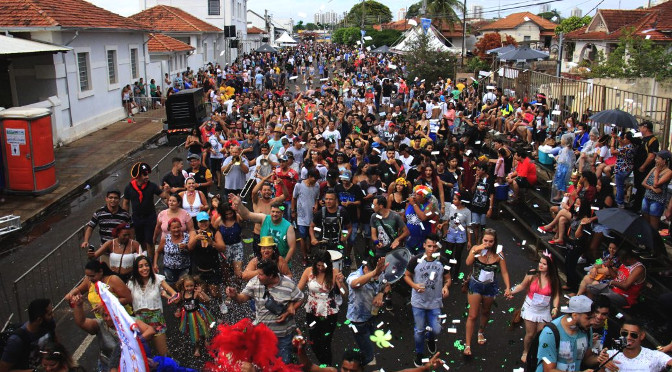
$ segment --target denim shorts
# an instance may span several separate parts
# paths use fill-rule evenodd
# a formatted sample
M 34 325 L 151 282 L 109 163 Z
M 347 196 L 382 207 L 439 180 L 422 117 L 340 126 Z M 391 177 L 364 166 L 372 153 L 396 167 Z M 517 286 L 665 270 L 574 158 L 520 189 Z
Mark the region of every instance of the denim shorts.
M 299 237 L 303 238 L 307 238 L 311 235 L 309 235 L 309 231 L 310 227 L 308 226 L 297 225 L 298 229 L 298 233 Z
M 189 274 L 189 268 L 184 268 L 178 269 L 180 268 L 173 269 L 166 267 L 164 267 L 164 273 L 166 282 L 167 282 L 172 285 L 178 281 L 180 277 L 184 275 Z
M 478 213 L 472 212 L 472 214 L 471 223 L 483 226 L 487 225 L 486 224 L 486 214 L 488 213 Z
M 641 213 L 644 214 L 655 217 L 659 217 L 663 214 L 665 209 L 665 205 L 659 202 L 653 201 L 645 197 L 642 202 Z
M 479 294 L 485 297 L 494 297 L 498 294 L 499 288 L 496 280 L 492 282 L 486 284 L 478 281 L 473 278 L 470 278 L 469 285 L 469 294 Z

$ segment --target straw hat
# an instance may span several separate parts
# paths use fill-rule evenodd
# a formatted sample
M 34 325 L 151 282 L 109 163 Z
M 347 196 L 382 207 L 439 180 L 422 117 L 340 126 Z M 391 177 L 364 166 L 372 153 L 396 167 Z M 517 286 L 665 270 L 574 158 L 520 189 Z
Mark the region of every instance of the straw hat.
M 271 246 L 275 246 L 276 245 L 274 240 L 272 236 L 264 236 L 260 238 L 260 242 L 258 245 L 261 247 Z

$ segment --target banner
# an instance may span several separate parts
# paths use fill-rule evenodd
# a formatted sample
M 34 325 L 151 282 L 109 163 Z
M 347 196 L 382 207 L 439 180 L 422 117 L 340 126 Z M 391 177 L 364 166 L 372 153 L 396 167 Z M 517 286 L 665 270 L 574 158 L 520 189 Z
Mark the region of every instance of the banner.
M 431 26 L 431 19 L 427 18 L 421 18 L 421 25 L 423 30 L 426 35 L 427 33 L 427 32 Z
M 365 35 L 366 33 L 366 30 L 360 30 L 361 34 L 362 39 Z
M 110 315 L 113 320 L 121 345 L 121 355 L 119 367 L 119 372 L 148 372 L 150 371 L 142 344 L 139 340 L 140 332 L 138 326 L 117 298 L 109 290 L 109 286 L 100 281 L 95 283 L 96 290 L 102 301 L 103 305 Z

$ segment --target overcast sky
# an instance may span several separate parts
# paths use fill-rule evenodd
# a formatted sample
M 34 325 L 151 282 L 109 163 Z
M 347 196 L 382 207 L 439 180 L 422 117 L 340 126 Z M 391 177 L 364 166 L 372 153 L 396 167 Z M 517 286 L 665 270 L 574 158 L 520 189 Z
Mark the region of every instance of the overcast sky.
M 358 0 L 288 0 L 284 1 L 272 0 L 248 0 L 248 8 L 262 15 L 266 8 L 275 18 L 293 18 L 295 23 L 302 19 L 306 23 L 313 21 L 313 14 L 321 12 L 333 11 L 341 14 L 350 9 Z M 599 9 L 632 9 L 648 4 L 648 0 L 557 0 L 549 4 L 552 9 L 556 9 L 565 17 L 570 15 L 571 10 L 575 7 L 582 9 L 584 15 L 599 5 Z M 467 7 L 469 11 L 474 4 L 483 6 L 484 18 L 495 18 L 498 14 L 498 9 L 500 7 L 502 16 L 512 13 L 526 11 L 537 13 L 541 10 L 538 4 L 550 0 L 521 0 L 475 1 L 467 0 Z M 137 13 L 139 9 L 139 0 L 88 0 L 96 5 L 125 16 Z M 384 0 L 380 2 L 389 7 L 396 21 L 398 10 L 414 2 L 410 0 Z M 655 0 L 650 1 L 655 5 Z M 205 0 L 192 0 L 196 1 L 207 1 Z

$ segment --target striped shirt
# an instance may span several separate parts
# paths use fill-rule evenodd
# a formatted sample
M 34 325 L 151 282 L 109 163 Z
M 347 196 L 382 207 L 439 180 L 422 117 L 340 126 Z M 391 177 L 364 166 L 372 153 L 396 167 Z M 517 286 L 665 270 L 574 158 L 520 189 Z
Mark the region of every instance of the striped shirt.
M 249 296 L 255 300 L 256 308 L 256 322 L 264 324 L 279 337 L 283 337 L 292 333 L 296 328 L 295 317 L 288 317 L 286 321 L 282 323 L 275 322 L 280 316 L 272 314 L 265 306 L 267 300 L 264 296 L 266 288 L 259 280 L 257 275 L 247 283 L 241 294 Z M 289 303 L 299 301 L 304 298 L 304 294 L 298 288 L 291 278 L 281 275 L 279 283 L 275 286 L 268 288 L 269 293 L 275 301 L 283 305 L 285 309 Z
M 131 223 L 131 215 L 120 207 L 116 213 L 112 213 L 106 206 L 104 206 L 94 212 L 91 219 L 86 225 L 94 229 L 98 224 L 99 228 L 99 234 L 101 241 L 101 245 L 108 241 L 113 239 L 112 230 L 121 223 Z

